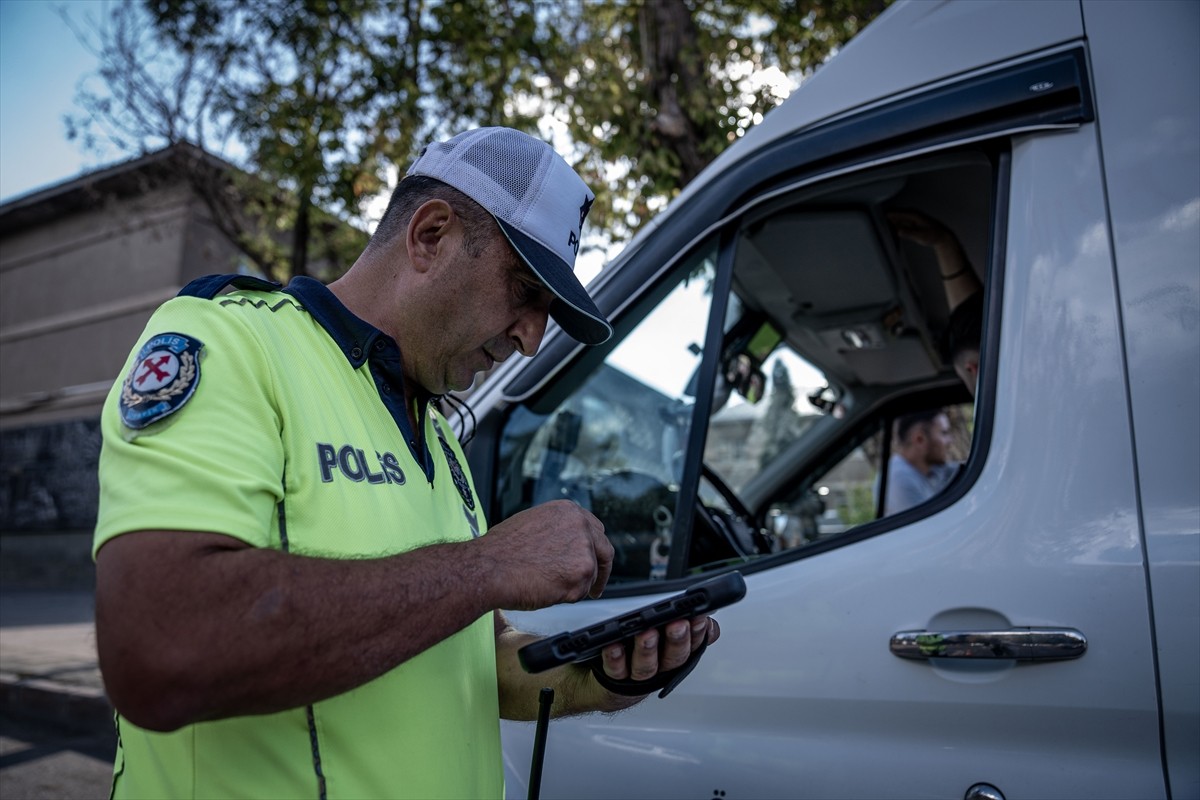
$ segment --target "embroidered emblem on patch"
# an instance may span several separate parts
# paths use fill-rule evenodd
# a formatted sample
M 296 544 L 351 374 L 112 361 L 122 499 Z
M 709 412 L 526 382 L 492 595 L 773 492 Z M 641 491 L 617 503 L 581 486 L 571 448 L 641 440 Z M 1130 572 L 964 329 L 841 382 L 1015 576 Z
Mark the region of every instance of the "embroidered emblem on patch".
M 453 481 L 466 507 L 473 512 L 475 508 L 475 501 L 469 484 L 455 454 L 448 444 L 438 436 L 439 440 L 447 460 Z
M 199 355 L 203 345 L 200 341 L 177 333 L 164 333 L 152 337 L 141 349 L 123 384 L 119 406 L 122 420 L 128 428 L 142 429 L 178 410 L 192 397 L 200 378 Z

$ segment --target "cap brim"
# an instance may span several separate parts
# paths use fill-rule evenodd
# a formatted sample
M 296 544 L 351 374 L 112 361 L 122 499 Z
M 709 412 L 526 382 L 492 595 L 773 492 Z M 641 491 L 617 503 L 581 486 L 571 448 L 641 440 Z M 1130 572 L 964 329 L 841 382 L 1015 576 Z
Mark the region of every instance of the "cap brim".
M 566 333 L 576 340 L 588 345 L 602 344 L 612 336 L 613 329 L 594 303 L 581 283 L 563 260 L 533 239 L 497 217 L 497 222 L 510 243 L 526 263 L 558 299 L 551 306 L 550 315 Z

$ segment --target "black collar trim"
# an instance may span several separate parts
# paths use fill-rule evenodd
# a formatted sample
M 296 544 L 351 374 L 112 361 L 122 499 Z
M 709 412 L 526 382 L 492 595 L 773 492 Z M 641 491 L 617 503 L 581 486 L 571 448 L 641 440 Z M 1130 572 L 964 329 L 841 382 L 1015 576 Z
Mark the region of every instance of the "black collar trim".
M 370 324 L 355 315 L 320 281 L 306 276 L 300 276 L 293 279 L 283 291 L 297 298 L 305 308 L 327 332 L 338 345 L 353 368 L 358 369 L 366 362 L 373 346 L 381 339 L 396 346 L 391 338 Z

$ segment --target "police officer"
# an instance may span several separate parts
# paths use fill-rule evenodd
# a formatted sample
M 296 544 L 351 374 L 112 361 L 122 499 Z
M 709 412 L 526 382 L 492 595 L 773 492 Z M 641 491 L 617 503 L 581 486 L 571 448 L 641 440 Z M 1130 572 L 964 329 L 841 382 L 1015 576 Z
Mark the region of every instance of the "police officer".
M 351 270 L 328 287 L 303 276 L 287 285 L 225 275 L 197 280 L 155 313 L 104 408 L 100 509 L 94 546 L 97 569 L 97 642 L 106 688 L 115 707 L 120 744 L 114 778 L 115 797 L 498 797 L 504 792 L 498 719 L 534 719 L 540 686 L 556 688 L 555 714 L 619 709 L 640 701 L 719 633 L 705 616 L 640 635 L 627 653 L 619 646 L 605 652 L 598 675 L 577 664 L 531 677 L 518 667 L 515 650 L 535 637 L 511 629 L 499 609 L 535 609 L 602 593 L 614 554 L 598 519 L 568 500 L 535 506 L 487 529 L 460 446 L 430 400 L 471 385 L 476 375 L 513 355 L 536 353 L 549 315 L 581 343 L 601 344 L 612 330 L 572 272 L 580 233 L 594 196 L 570 167 L 545 143 L 513 130 L 487 127 L 427 146 L 396 190 L 374 236 Z

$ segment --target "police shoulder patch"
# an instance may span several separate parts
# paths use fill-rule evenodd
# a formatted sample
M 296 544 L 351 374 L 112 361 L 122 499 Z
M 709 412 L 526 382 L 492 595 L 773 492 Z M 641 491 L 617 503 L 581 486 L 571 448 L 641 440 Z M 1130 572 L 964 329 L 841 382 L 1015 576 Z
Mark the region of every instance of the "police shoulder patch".
M 177 333 L 170 332 L 155 335 L 143 345 L 122 385 L 119 407 L 123 423 L 131 429 L 141 429 L 174 413 L 192 397 L 200 379 L 200 355 L 203 345 L 199 340 Z

